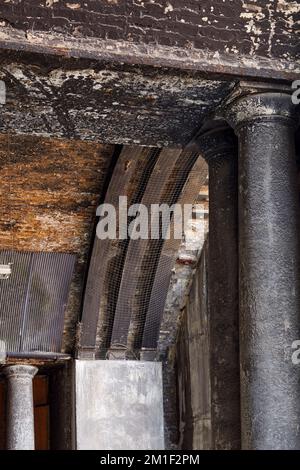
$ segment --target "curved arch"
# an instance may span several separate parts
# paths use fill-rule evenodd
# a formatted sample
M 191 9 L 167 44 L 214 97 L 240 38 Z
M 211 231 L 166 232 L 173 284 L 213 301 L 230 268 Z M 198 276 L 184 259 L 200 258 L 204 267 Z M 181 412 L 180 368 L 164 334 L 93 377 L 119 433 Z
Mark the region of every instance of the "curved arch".
M 79 350 L 79 355 L 95 355 L 96 349 L 105 348 L 109 342 L 112 321 L 111 308 L 110 304 L 112 300 L 110 296 L 111 289 L 109 285 L 112 277 L 115 260 L 124 258 L 127 248 L 126 240 L 100 240 L 95 236 L 84 298 Z M 105 203 L 109 203 L 118 208 L 119 195 L 127 195 L 129 203 L 135 202 L 141 196 L 145 183 L 151 172 L 158 155 L 157 149 L 152 149 L 135 146 L 125 146 L 119 157 L 110 182 L 105 199 Z M 115 281 L 119 280 L 117 275 Z
M 172 269 L 175 263 L 177 253 L 181 243 L 181 240 L 169 238 L 171 239 L 165 240 L 157 267 L 150 298 L 143 336 L 142 347 L 146 349 L 156 349 L 161 322 L 172 273 Z M 194 202 L 199 192 L 199 188 L 204 184 L 207 178 L 208 172 L 207 164 L 200 154 L 194 164 L 186 181 L 180 197 L 178 203 L 182 205 Z
M 105 357 L 107 350 L 123 348 L 134 353 L 142 348 L 155 348 L 157 341 L 160 324 L 176 254 L 181 241 L 173 238 L 171 233 L 170 239 L 154 239 L 102 240 L 95 237 L 85 294 L 79 350 L 79 356 Z M 165 149 L 161 150 L 138 147 L 124 147 L 120 155 L 110 182 L 104 202 L 112 204 L 117 208 L 119 196 L 128 195 L 128 204 L 141 203 L 150 208 L 151 204 L 178 204 L 193 203 L 200 187 L 207 177 L 207 166 L 199 154 L 192 150 Z
M 139 317 L 143 316 L 144 304 L 141 298 L 141 294 L 145 296 L 145 292 L 137 292 L 143 271 L 143 262 L 149 252 L 150 245 L 156 245 L 156 254 L 159 249 L 159 240 L 142 239 L 130 240 L 123 271 L 118 300 L 116 309 L 112 337 L 111 341 L 112 346 L 120 344 L 127 346 L 130 325 L 132 326 L 132 316 L 136 324 L 143 321 Z M 149 209 L 151 204 L 156 203 L 161 203 L 166 201 L 167 184 L 182 153 L 180 150 L 164 149 L 160 154 L 147 185 L 141 203 Z M 151 268 L 149 264 L 146 275 L 148 279 L 151 274 Z M 140 329 L 137 325 L 135 329 Z M 155 256 L 154 249 L 152 254 Z
M 168 265 L 163 272 L 163 278 L 159 278 L 158 270 L 161 266 L 161 251 L 165 245 L 164 255 L 169 252 L 168 256 L 173 262 L 180 240 L 173 240 L 154 239 L 145 240 L 131 240 L 128 250 L 124 267 L 116 312 L 111 346 L 122 344 L 131 352 L 139 351 L 142 346 L 143 334 L 145 338 L 153 329 L 152 323 L 156 321 L 153 315 L 149 318 L 148 306 L 153 290 L 153 282 L 159 279 L 159 285 L 156 284 L 156 296 L 165 299 L 172 266 Z M 141 202 L 148 207 L 154 203 L 160 204 L 164 203 L 171 205 L 182 200 L 182 202 L 193 202 L 198 189 L 191 190 L 193 183 L 199 190 L 199 186 L 196 182 L 206 178 L 206 163 L 198 158 L 198 154 L 190 151 L 177 152 L 170 150 L 161 153 L 148 184 Z M 187 180 L 190 178 L 189 191 L 184 190 L 185 198 L 180 197 Z M 201 172 L 191 177 L 194 169 Z M 198 161 L 198 166 L 194 166 L 195 161 Z M 168 283 L 163 281 L 168 278 Z M 194 193 L 192 199 L 190 193 Z

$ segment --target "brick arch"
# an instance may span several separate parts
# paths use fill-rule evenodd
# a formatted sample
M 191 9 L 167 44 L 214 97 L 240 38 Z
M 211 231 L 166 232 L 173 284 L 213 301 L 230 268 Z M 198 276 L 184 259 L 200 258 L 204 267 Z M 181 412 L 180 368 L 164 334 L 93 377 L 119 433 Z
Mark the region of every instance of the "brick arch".
M 79 349 L 79 356 L 104 357 L 109 349 L 120 349 L 136 354 L 143 347 L 155 348 L 172 269 L 181 240 L 100 240 L 95 236 L 84 300 Z M 206 164 L 198 153 L 173 149 L 165 149 L 161 150 L 137 147 L 124 147 L 117 163 L 109 185 L 105 200 L 117 206 L 119 196 L 128 195 L 128 204 L 143 203 L 148 207 L 152 204 L 193 203 L 200 188 L 207 176 Z

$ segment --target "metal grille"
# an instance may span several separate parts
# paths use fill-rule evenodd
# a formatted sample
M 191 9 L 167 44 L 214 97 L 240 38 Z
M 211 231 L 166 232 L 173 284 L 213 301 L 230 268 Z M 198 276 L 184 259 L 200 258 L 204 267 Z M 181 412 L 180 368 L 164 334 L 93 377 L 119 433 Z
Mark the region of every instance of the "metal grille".
M 60 352 L 64 322 L 64 315 L 75 259 L 74 255 L 59 253 L 40 253 L 0 251 L 0 264 L 12 263 L 12 272 L 9 279 L 0 280 L 0 339 L 3 343 L 7 353 L 40 351 L 45 352 Z

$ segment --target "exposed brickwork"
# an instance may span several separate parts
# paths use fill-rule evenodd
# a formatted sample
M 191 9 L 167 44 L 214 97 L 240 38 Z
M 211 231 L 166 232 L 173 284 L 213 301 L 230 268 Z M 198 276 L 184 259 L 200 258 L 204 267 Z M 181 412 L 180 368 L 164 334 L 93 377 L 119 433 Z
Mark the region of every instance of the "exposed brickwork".
M 7 135 L 0 135 L 0 236 L 2 249 L 25 251 L 52 251 L 73 253 L 78 255 L 66 314 L 64 344 L 64 350 L 69 352 L 75 338 L 75 324 L 79 314 L 83 278 L 95 216 L 95 210 L 101 194 L 109 163 L 114 147 L 82 142 L 73 142 Z

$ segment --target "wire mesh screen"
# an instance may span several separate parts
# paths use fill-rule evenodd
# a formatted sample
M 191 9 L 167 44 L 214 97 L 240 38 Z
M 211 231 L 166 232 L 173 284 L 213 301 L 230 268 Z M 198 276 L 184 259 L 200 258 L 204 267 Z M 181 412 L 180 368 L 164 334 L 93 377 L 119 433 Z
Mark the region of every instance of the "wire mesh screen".
M 139 147 L 124 147 L 121 153 L 109 186 L 105 201 L 115 206 L 117 213 L 117 231 L 115 239 L 99 240 L 96 236 L 93 250 L 87 283 L 82 322 L 81 350 L 94 348 L 100 357 L 105 357 L 108 350 L 123 350 L 134 355 L 142 348 L 156 348 L 160 323 L 172 271 L 181 239 L 176 238 L 170 229 L 170 238 L 165 238 L 160 230 L 158 238 L 153 238 L 151 231 L 151 221 L 148 220 L 148 237 L 133 239 L 129 237 L 125 240 L 119 238 L 121 228 L 118 224 L 120 219 L 118 202 L 119 196 L 126 196 L 128 205 L 136 204 L 145 207 L 150 215 L 152 204 L 166 204 L 170 207 L 174 204 L 193 204 L 201 187 L 207 179 L 207 165 L 198 153 L 176 149 L 143 149 Z M 129 228 L 133 220 L 129 215 L 126 223 Z M 174 216 L 171 211 L 170 226 Z
M 0 251 L 0 264 L 12 263 L 11 268 L 11 274 L 9 278 L 0 280 L 0 339 L 7 353 L 36 351 L 43 352 L 61 352 L 61 346 L 64 322 L 64 315 L 75 259 L 74 255 L 59 253 L 40 253 Z

